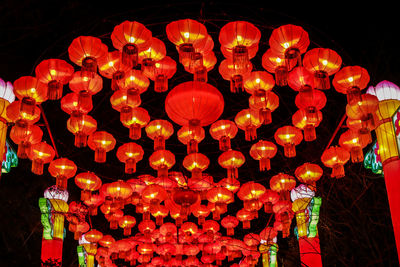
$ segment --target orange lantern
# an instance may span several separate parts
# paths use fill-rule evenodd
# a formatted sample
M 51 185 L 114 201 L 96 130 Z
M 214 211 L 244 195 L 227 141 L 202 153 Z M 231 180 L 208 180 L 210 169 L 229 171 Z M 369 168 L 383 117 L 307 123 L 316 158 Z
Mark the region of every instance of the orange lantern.
M 227 59 L 222 60 L 219 66 L 219 72 L 224 80 L 230 81 L 230 90 L 232 93 L 236 93 L 244 90 L 243 83 L 243 78 L 247 75 L 252 71 L 252 65 L 250 61 L 248 64 L 243 70 L 237 69 L 233 63 L 232 59 L 229 58 Z
M 202 172 L 208 168 L 210 162 L 208 158 L 208 157 L 203 154 L 199 153 L 192 153 L 185 156 L 185 157 L 182 164 L 184 168 L 192 173 L 192 178 L 199 179 L 202 177 Z
M 277 173 L 279 174 L 273 176 L 270 181 L 270 189 L 280 194 L 280 198 L 284 200 L 290 200 L 290 190 L 292 190 L 296 185 L 296 181 L 294 177 L 290 175 L 283 173 Z
M 275 74 L 276 85 L 281 86 L 287 86 L 288 74 L 293 68 L 297 63 L 296 59 L 287 60 L 286 61 L 284 57 L 274 53 L 270 47 L 263 55 L 262 58 L 262 65 L 264 69 L 271 73 Z
M 110 235 L 103 235 L 103 237 L 98 241 L 99 245 L 103 246 L 101 247 L 109 248 L 115 241 L 115 239 Z
M 97 129 L 97 121 L 89 115 L 84 114 L 78 118 L 74 117 L 72 117 L 67 120 L 67 130 L 74 134 L 74 145 L 77 147 L 86 147 L 87 143 L 87 140 L 88 136 L 95 132 Z
M 188 154 L 193 153 L 197 153 L 198 151 L 198 143 L 202 141 L 205 137 L 205 132 L 203 128 L 201 126 L 201 130 L 197 134 L 190 130 L 188 126 L 182 126 L 180 130 L 177 131 L 178 140 L 182 143 L 187 146 L 187 152 Z
M 169 138 L 173 133 L 174 131 L 173 126 L 169 121 L 165 120 L 154 120 L 150 122 L 149 122 L 145 128 L 148 137 L 154 141 L 154 149 L 155 151 L 160 150 L 164 150 L 165 148 L 165 140 Z
M 349 129 L 340 135 L 339 140 L 339 145 L 344 148 L 350 152 L 351 161 L 354 163 L 358 163 L 363 161 L 364 160 L 363 149 L 367 144 L 361 142 L 358 132 Z
M 150 47 L 152 40 L 152 35 L 151 31 L 147 29 L 144 25 L 138 22 L 134 21 L 124 21 L 118 25 L 114 27 L 114 28 L 111 34 L 111 38 L 114 48 L 121 51 L 121 57 L 122 63 L 129 66 L 134 67 L 138 64 L 138 54 L 142 51 L 146 50 Z
M 156 170 L 158 171 L 158 177 L 161 177 L 168 176 L 168 169 L 170 169 L 175 163 L 175 157 L 173 153 L 167 150 L 160 149 L 152 153 L 152 154 L 149 158 L 149 162 L 151 167 Z
M 35 111 L 36 104 L 40 104 L 48 99 L 47 92 L 47 88 L 46 84 L 39 81 L 36 77 L 28 76 L 23 76 L 14 81 L 13 86 L 13 91 L 16 97 L 21 100 L 20 104 L 20 108 L 19 113 L 24 112 L 30 115 L 34 115 Z
M 239 220 L 235 217 L 230 215 L 226 215 L 221 221 L 221 224 L 226 230 L 228 236 L 233 236 L 234 234 L 234 228 L 239 224 Z
M 296 95 L 295 102 L 296 106 L 300 109 L 304 109 L 306 112 L 306 116 L 308 121 L 311 122 L 316 122 L 318 119 L 318 113 L 317 111 L 321 110 L 326 104 L 327 99 L 325 95 L 321 90 L 314 89 L 309 92 L 305 94 L 300 93 Z
M 301 130 L 300 130 L 293 126 L 285 126 L 278 128 L 274 135 L 274 137 L 277 143 L 278 144 L 284 147 L 284 155 L 289 158 L 297 156 L 296 155 L 296 153 L 295 146 L 301 143 L 303 136 Z
M 138 227 L 139 231 L 143 234 L 144 234 L 145 238 L 150 238 L 151 236 L 151 232 L 155 230 L 156 226 L 154 222 L 151 220 L 143 220 L 139 223 Z
M 20 107 L 22 103 L 21 101 L 15 101 L 11 103 L 6 107 L 6 115 L 10 122 L 13 122 L 14 124 L 16 134 L 21 136 L 25 134 L 29 125 L 31 125 L 39 121 L 41 113 L 39 106 L 35 106 L 34 110 L 35 110 L 33 115 L 24 112 L 20 113 Z
M 91 76 L 86 73 L 81 71 L 78 71 L 73 74 L 69 84 L 70 89 L 78 95 L 78 104 L 85 106 L 89 106 L 93 104 L 87 102 L 92 102 L 92 96 L 96 94 L 102 90 L 103 86 L 103 81 L 100 75 L 93 73 Z
M 154 67 L 152 72 L 144 72 L 145 75 L 150 79 L 154 81 L 154 91 L 159 93 L 164 92 L 168 90 L 168 80 L 172 78 L 175 73 L 177 68 L 176 63 L 171 57 L 167 56 L 166 55 L 163 59 L 159 60 L 154 63 Z
M 84 201 L 88 200 L 91 196 L 91 193 L 94 191 L 99 190 L 102 184 L 101 180 L 97 175 L 92 172 L 82 172 L 84 173 L 80 173 L 75 176 L 75 184 L 82 190 L 81 193 L 81 200 Z
M 136 225 L 136 221 L 135 217 L 129 215 L 125 215 L 121 218 L 120 219 L 118 223 L 120 225 L 118 226 L 124 229 L 124 235 L 127 236 L 131 235 L 131 229 Z
M 237 196 L 242 200 L 244 205 L 244 209 L 251 211 L 252 211 L 255 218 L 258 218 L 258 211 L 262 206 L 262 202 L 260 201 L 260 197 L 265 193 L 266 189 L 264 186 L 258 183 L 252 181 L 242 184 L 241 186 L 238 192 L 237 191 Z
M 123 64 L 121 58 L 121 52 L 118 50 L 110 52 L 109 52 L 104 56 L 98 59 L 99 71 L 100 74 L 104 77 L 111 79 L 111 89 L 115 91 L 119 89 L 118 82 L 124 77 L 126 72 L 130 71 L 130 66 L 128 65 Z
M 207 82 L 208 78 L 207 76 L 208 72 L 212 70 L 217 62 L 217 59 L 214 53 L 215 52 L 210 51 L 206 53 L 195 53 L 188 66 L 184 66 L 186 71 L 193 74 L 193 81 Z
M 149 122 L 150 121 L 150 117 L 146 109 L 145 109 L 141 107 L 135 107 L 137 108 L 132 108 L 129 117 L 127 121 L 122 122 L 125 127 L 129 128 L 129 135 L 130 139 L 137 140 L 141 139 L 141 129 L 146 126 Z
M 268 124 L 272 123 L 272 120 L 271 113 L 278 108 L 279 104 L 279 97 L 274 93 L 270 91 L 268 92 L 263 93 L 265 94 L 257 95 L 253 95 L 249 97 L 249 105 L 250 109 L 257 110 L 258 110 L 260 115 L 259 115 L 262 119 L 263 120 L 263 124 Z
M 250 58 L 248 48 L 258 44 L 260 40 L 261 36 L 261 32 L 256 26 L 249 22 L 243 21 L 232 21 L 234 22 L 229 22 L 222 27 L 219 34 L 219 41 L 222 47 L 226 49 L 232 56 L 233 63 L 237 69 L 245 69 L 247 66 Z
M 97 63 L 98 59 L 106 55 L 108 51 L 108 47 L 104 44 L 103 44 L 99 38 L 91 36 L 79 36 L 73 40 L 68 48 L 68 54 L 71 61 L 78 65 L 82 67 L 82 71 L 90 73 L 95 73 L 97 70 Z
M 336 73 L 341 68 L 342 62 L 341 58 L 334 50 L 326 48 L 313 48 L 305 53 L 303 59 L 303 63 L 304 67 L 314 75 L 314 83 L 316 89 L 330 89 L 330 82 L 329 77 Z
M 118 81 L 118 85 L 121 90 L 126 91 L 126 103 L 128 106 L 135 107 L 141 103 L 140 94 L 144 93 L 148 89 L 150 82 L 148 78 L 139 70 L 132 69 L 124 73 L 124 77 Z
M 276 192 L 270 189 L 266 189 L 263 195 L 260 196 L 260 200 L 264 205 L 264 212 L 267 213 L 272 213 L 273 211 L 273 206 L 279 199 L 279 194 Z
M 13 142 L 18 145 L 17 153 L 17 157 L 20 158 L 26 159 L 28 156 L 28 152 L 29 152 L 32 145 L 38 143 L 42 141 L 43 133 L 40 127 L 36 125 L 32 124 L 34 125 L 28 125 L 25 132 L 24 130 L 22 133 L 18 133 L 16 126 L 15 124 L 11 129 L 10 133 L 10 137 Z
M 161 225 L 163 224 L 163 219 L 168 215 L 169 211 L 166 207 L 162 205 L 158 205 L 158 206 L 150 210 L 151 215 L 156 218 L 156 225 L 160 226 Z
M 85 233 L 85 240 L 86 240 L 91 243 L 98 243 L 103 237 L 103 233 L 95 229 L 91 229 L 91 230 Z
M 210 134 L 214 139 L 219 141 L 219 149 L 222 151 L 226 151 L 230 149 L 231 147 L 231 139 L 232 139 L 236 136 L 238 129 L 235 123 L 231 121 L 227 120 L 219 120 L 211 124 L 209 131 Z
M 239 151 L 234 150 L 230 149 L 222 153 L 218 158 L 218 162 L 220 166 L 226 169 L 227 169 L 227 177 L 230 178 L 238 178 L 238 168 L 244 164 L 245 160 L 245 158 L 243 154 Z
M 194 216 L 198 218 L 198 224 L 200 225 L 204 223 L 205 219 L 210 213 L 211 212 L 209 208 L 205 205 L 203 205 L 199 202 L 191 206 L 191 211 Z
M 226 212 L 227 212 L 227 205 L 232 202 L 234 201 L 234 194 L 229 190 L 223 187 L 215 187 L 210 189 L 209 189 L 207 193 L 207 199 L 210 203 L 214 203 L 215 205 L 215 209 L 213 212 L 213 219 L 218 220 L 220 219 L 220 215 Z
M 348 117 L 346 121 L 346 126 L 350 129 L 354 131 L 358 132 L 360 140 L 361 143 L 367 145 L 371 143 L 372 141 L 371 131 L 374 130 L 373 125 L 370 125 L 363 123 L 364 122 L 360 119 L 352 119 Z
M 302 183 L 306 184 L 307 185 L 312 189 L 315 191 L 316 187 L 316 183 L 321 177 L 323 173 L 322 169 L 319 165 L 307 162 L 303 164 L 296 168 L 295 173 L 296 178 Z
M 334 87 L 337 91 L 341 93 L 346 94 L 348 104 L 355 102 L 361 101 L 361 90 L 365 89 L 368 84 L 370 80 L 370 77 L 367 70 L 359 66 L 346 66 L 337 72 L 334 77 L 332 83 Z
M 88 145 L 91 149 L 95 151 L 95 159 L 94 157 L 95 162 L 102 163 L 106 162 L 106 153 L 111 150 L 114 149 L 116 142 L 115 138 L 109 133 L 105 131 L 97 131 L 88 136 Z
M 43 174 L 43 170 L 44 164 L 48 163 L 52 161 L 55 155 L 55 152 L 52 146 L 44 142 L 40 142 L 31 146 L 31 148 L 29 152 L 28 153 L 28 157 L 32 162 L 32 166 L 31 170 L 34 174 L 41 175 Z
M 257 138 L 257 128 L 259 128 L 262 124 L 262 118 L 258 115 L 260 115 L 259 112 L 251 109 L 244 109 L 238 113 L 235 117 L 235 122 L 238 128 L 244 131 L 245 133 L 245 140 L 249 141 L 254 140 Z
M 36 76 L 39 81 L 47 85 L 48 100 L 57 100 L 61 98 L 63 90 L 63 85 L 69 82 L 74 72 L 74 68 L 70 64 L 63 60 L 59 59 L 49 59 L 41 61 L 36 67 L 35 72 Z
M 354 101 L 351 103 L 346 105 L 346 114 L 349 118 L 354 119 L 360 119 L 362 122 L 363 128 L 368 128 L 375 129 L 376 127 L 375 120 L 376 112 L 378 109 L 379 101 L 377 97 L 373 95 L 368 94 L 364 94 L 360 96 L 360 101 Z
M 304 140 L 308 142 L 316 140 L 316 132 L 315 128 L 319 126 L 319 125 L 322 120 L 322 112 L 318 110 L 317 109 L 316 116 L 317 119 L 313 121 L 308 118 L 307 115 L 307 111 L 303 109 L 298 109 L 292 116 L 292 122 L 295 127 L 299 129 L 303 130 L 304 136 Z
M 111 201 L 115 203 L 114 207 L 116 208 L 123 207 L 124 203 L 125 200 L 129 198 L 132 194 L 133 190 L 129 183 L 126 182 L 121 180 L 120 180 L 107 184 L 103 184 L 101 188 L 102 192 L 103 191 L 107 202 L 107 197 L 111 198 Z
M 272 51 L 275 54 L 283 56 L 287 60 L 297 59 L 298 64 L 301 65 L 301 54 L 305 53 L 310 43 L 309 37 L 307 32 L 301 27 L 296 25 L 288 24 L 274 29 L 269 39 L 269 44 Z
M 260 171 L 269 170 L 271 169 L 270 163 L 270 159 L 274 157 L 275 156 L 277 152 L 277 148 L 275 144 L 269 141 L 261 140 L 251 146 L 250 151 L 250 156 L 254 159 L 259 161 L 259 163 Z
M 308 71 L 305 67 L 299 66 L 297 67 L 296 67 L 289 73 L 288 78 L 288 84 L 290 88 L 298 92 L 305 95 L 310 94 L 314 88 L 314 77 L 312 73 Z
M 131 174 L 135 172 L 136 172 L 136 165 L 138 161 L 142 160 L 144 152 L 141 146 L 135 143 L 131 142 L 130 143 L 126 143 L 120 146 L 117 151 L 117 157 L 121 162 L 125 163 L 125 173 Z
M 98 212 L 98 206 L 99 206 L 104 203 L 105 199 L 105 196 L 102 194 L 91 194 L 89 198 L 84 201 L 84 204 L 88 206 L 90 216 L 96 216 Z M 101 184 L 100 185 L 101 187 Z
M 141 193 L 142 199 L 145 202 L 150 204 L 150 210 L 152 210 L 158 206 L 161 202 L 167 199 L 168 195 L 165 189 L 160 185 L 155 184 L 151 184 L 146 186 Z
M 67 188 L 67 180 L 75 175 L 77 168 L 76 164 L 72 161 L 66 158 L 57 158 L 59 159 L 52 160 L 49 165 L 48 170 L 51 175 L 56 178 L 56 186 L 61 190 L 66 190 Z
M 79 95 L 73 92 L 69 93 L 62 97 L 61 101 L 61 109 L 65 112 L 71 116 L 71 120 L 80 120 L 82 119 L 82 115 L 87 114 L 93 109 L 92 101 L 80 102 L 80 100 Z
M 326 167 L 332 168 L 332 170 L 331 177 L 336 178 L 341 178 L 345 176 L 344 165 L 350 158 L 350 153 L 345 149 L 341 147 L 336 146 L 332 146 L 325 150 L 321 156 L 321 160 Z
M 218 185 L 227 189 L 233 193 L 235 193 L 239 190 L 240 186 L 240 182 L 236 179 L 232 178 L 224 178 L 218 182 Z
M 257 97 L 260 97 L 265 96 L 266 92 L 268 92 L 272 90 L 272 89 L 275 85 L 275 81 L 272 75 L 269 73 L 265 71 L 253 71 L 251 72 L 245 76 L 243 81 L 246 92 Z
M 141 69 L 144 74 L 148 77 L 150 78 L 147 73 L 150 73 L 154 71 L 154 66 L 155 62 L 156 62 L 163 59 L 166 55 L 166 48 L 164 42 L 157 38 L 156 37 L 152 37 L 150 46 L 148 49 L 140 51 L 138 54 L 138 58 L 139 62 L 141 65 Z
M 251 225 L 251 220 L 255 218 L 254 217 L 253 213 L 245 209 L 240 209 L 236 214 L 236 218 L 243 223 L 242 224 L 243 229 L 250 229 Z
M 105 218 L 109 221 L 110 226 L 110 229 L 114 230 L 118 229 L 118 223 L 119 221 L 124 215 L 123 211 L 119 209 L 115 209 L 117 210 L 111 210 L 109 213 L 105 214 Z

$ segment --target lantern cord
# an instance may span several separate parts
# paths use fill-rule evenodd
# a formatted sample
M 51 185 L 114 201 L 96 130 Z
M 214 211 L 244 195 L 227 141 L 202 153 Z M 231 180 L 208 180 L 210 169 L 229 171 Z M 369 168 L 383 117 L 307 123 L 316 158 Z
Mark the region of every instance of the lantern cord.
M 327 150 L 331 144 L 337 133 L 341 127 L 343 123 L 347 116 L 346 112 L 342 117 L 341 120 L 335 130 L 332 136 L 327 145 L 323 151 Z
M 56 148 L 52 133 L 51 132 L 49 124 L 47 118 L 45 114 L 42 106 L 41 105 L 37 105 L 40 107 L 41 113 L 43 117 L 43 121 L 44 119 L 45 125 L 47 130 L 52 143 L 53 149 L 54 149 L 56 158 L 60 157 L 59 156 L 58 152 Z

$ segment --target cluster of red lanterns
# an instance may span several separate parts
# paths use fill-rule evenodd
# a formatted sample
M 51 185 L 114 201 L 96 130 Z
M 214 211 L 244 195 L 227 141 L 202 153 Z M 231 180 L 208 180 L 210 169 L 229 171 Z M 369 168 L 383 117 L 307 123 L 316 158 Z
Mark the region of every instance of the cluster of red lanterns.
M 254 181 L 240 183 L 238 170 L 245 162 L 245 152 L 259 162 L 260 172 L 272 169 L 270 161 L 281 148 L 286 158 L 296 157 L 296 146 L 303 141 L 310 142 L 317 139 L 316 130 L 322 119 L 322 111 L 327 101 L 324 91 L 331 88 L 330 76 L 335 90 L 347 95 L 348 104 L 346 109 L 348 130 L 340 136 L 339 145 L 330 147 L 322 154 L 321 162 L 332 170 L 332 177 L 344 177 L 343 165 L 351 158 L 352 162 L 360 162 L 363 158 L 362 149 L 371 142 L 370 131 L 374 129 L 374 116 L 378 101 L 375 96 L 360 93 L 369 83 L 368 71 L 358 66 L 342 67 L 342 60 L 336 52 L 327 48 L 308 49 L 310 42 L 307 32 L 299 26 L 288 24 L 274 29 L 269 39 L 270 48 L 261 56 L 264 70 L 255 71 L 251 61 L 257 54 L 262 33 L 254 24 L 244 21 L 229 22 L 221 28 L 219 34 L 220 50 L 224 57 L 218 69 L 223 79 L 230 82 L 230 92 L 248 94 L 249 105 L 237 113 L 234 120 L 221 119 L 225 104 L 220 90 L 208 83 L 208 73 L 218 61 L 213 51 L 214 42 L 203 23 L 190 19 L 172 21 L 166 27 L 167 39 L 175 45 L 179 55 L 177 62 L 168 56 L 165 44 L 140 22 L 126 21 L 116 26 L 111 34 L 113 52 L 97 37 L 81 36 L 73 40 L 68 49 L 69 58 L 79 69 L 60 59 L 43 60 L 35 69 L 36 76 L 24 76 L 14 81 L 14 92 L 18 99 L 7 107 L 7 115 L 14 124 L 11 130 L 11 138 L 18 146 L 18 157 L 32 160 L 32 172 L 41 176 L 44 164 L 49 163 L 49 173 L 56 178 L 56 185 L 61 190 L 66 190 L 68 178 L 74 178 L 75 183 L 81 190 L 81 200 L 70 202 L 67 220 L 76 240 L 83 236 L 90 245 L 86 250 L 103 266 L 113 266 L 113 259 L 122 259 L 133 264 L 137 262 L 154 266 L 196 266 L 244 257 L 239 266 L 255 266 L 260 256 L 258 244 L 274 242 L 279 230 L 284 238 L 290 235 L 291 222 L 294 215 L 289 195 L 298 181 L 314 189 L 323 172 L 318 164 L 306 163 L 298 167 L 294 174 L 280 173 L 272 177 L 268 186 Z M 107 161 L 107 153 L 116 149 L 116 156 L 123 165 L 127 174 L 135 174 L 137 162 L 143 159 L 144 151 L 139 143 L 144 137 L 142 131 L 154 144 L 148 165 L 157 172 L 156 176 L 148 174 L 104 184 L 94 172 L 87 171 L 76 174 L 78 167 L 70 160 L 56 157 L 53 147 L 42 140 L 42 130 L 34 124 L 40 119 L 40 104 L 47 100 L 60 100 L 62 110 L 68 114 L 67 128 L 75 137 L 74 145 L 79 148 L 88 147 L 94 151 L 94 161 L 101 164 Z M 112 134 L 101 129 L 101 125 L 89 114 L 93 107 L 92 96 L 103 90 L 103 78 L 110 79 L 112 94 L 110 104 L 119 114 L 122 125 L 129 129 L 130 142 L 118 146 Z M 155 92 L 168 92 L 165 101 L 165 111 L 171 121 L 181 127 L 176 133 L 180 142 L 187 147 L 187 153 L 181 165 L 192 175 L 188 178 L 181 172 L 170 171 L 176 163 L 174 152 L 167 149 L 166 144 L 175 131 L 172 122 L 162 119 L 152 119 L 148 111 L 141 106 L 141 94 L 149 89 L 151 83 Z M 292 116 L 292 125 L 285 125 L 277 129 L 273 140 L 257 139 L 257 129 L 273 122 L 271 115 L 279 106 L 279 98 L 272 90 L 277 86 L 287 86 L 297 92 L 295 104 L 298 109 Z M 225 178 L 215 182 L 214 177 L 207 173 L 210 161 L 205 152 L 200 150 L 198 145 L 207 133 L 219 143 L 218 164 L 228 172 Z M 275 221 L 260 233 L 247 233 L 242 241 L 234 238 L 235 228 L 251 229 L 251 220 L 258 218 L 260 212 L 274 214 Z M 118 240 L 89 226 L 86 217 L 98 215 L 98 208 L 109 223 L 110 229 L 122 228 L 125 238 Z M 168 82 L 177 71 L 177 63 L 194 76 L 193 80 L 180 83 L 169 91 Z M 253 143 L 249 151 L 232 150 L 231 140 L 237 138 L 239 129 L 244 132 L 244 139 Z M 237 196 L 244 205 L 235 215 L 228 215 L 228 207 Z M 127 214 L 123 209 L 128 205 L 135 206 L 136 214 Z M 67 84 L 72 92 L 64 94 L 63 89 Z M 191 215 L 198 217 L 196 222 L 188 220 Z M 163 222 L 168 216 L 173 222 Z M 139 232 L 131 232 L 136 225 Z

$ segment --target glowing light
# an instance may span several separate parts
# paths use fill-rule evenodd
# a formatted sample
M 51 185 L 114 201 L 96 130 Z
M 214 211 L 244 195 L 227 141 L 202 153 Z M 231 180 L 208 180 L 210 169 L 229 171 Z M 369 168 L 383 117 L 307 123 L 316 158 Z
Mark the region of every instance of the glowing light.
M 257 78 L 256 80 L 256 84 L 257 82 L 258 84 L 261 82 L 260 78 Z
M 282 61 L 282 59 L 278 57 L 277 56 L 276 61 L 277 63 L 281 63 Z
M 136 79 L 135 76 L 131 76 L 128 78 L 132 81 L 134 81 Z
M 36 92 L 36 88 L 31 88 L 30 91 L 31 93 L 35 93 Z
M 288 42 L 284 42 L 286 43 L 283 43 L 283 47 L 286 49 L 290 47 L 290 44 Z
M 322 63 L 325 67 L 328 63 L 328 62 L 325 58 L 323 61 L 322 59 Z
M 190 37 L 190 33 L 188 32 L 184 32 L 183 35 L 185 39 L 186 37 L 186 39 Z
M 130 37 L 129 40 L 130 43 L 134 43 L 136 39 L 134 37 Z
M 107 64 L 111 67 L 115 66 L 114 65 L 114 62 L 112 61 L 111 61 Z
M 350 82 L 353 82 L 354 81 L 353 77 L 349 77 L 346 79 Z
M 49 71 L 52 76 L 56 75 L 57 71 L 53 69 L 52 69 Z
M 237 37 L 237 41 L 240 42 L 244 41 L 243 40 L 243 37 L 239 35 Z

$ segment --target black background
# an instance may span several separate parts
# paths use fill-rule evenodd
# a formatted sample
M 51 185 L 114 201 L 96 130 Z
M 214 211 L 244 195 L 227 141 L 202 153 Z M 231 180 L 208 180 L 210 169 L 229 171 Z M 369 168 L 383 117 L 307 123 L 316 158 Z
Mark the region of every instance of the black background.
M 177 60 L 177 52 L 166 38 L 165 27 L 168 22 L 183 18 L 191 18 L 204 22 L 215 43 L 214 50 L 219 61 L 209 75 L 209 83 L 218 87 L 225 97 L 225 109 L 222 118 L 233 119 L 236 113 L 247 106 L 247 94 L 230 95 L 228 82 L 221 79 L 218 72 L 218 66 L 222 56 L 219 52 L 218 31 L 227 21 L 246 20 L 255 24 L 262 32 L 259 51 L 252 61 L 256 70 L 262 70 L 260 58 L 268 47 L 268 39 L 273 28 L 290 23 L 302 26 L 310 35 L 311 47 L 327 47 L 335 50 L 341 55 L 344 65 L 359 65 L 367 69 L 371 77 L 370 86 L 387 79 L 399 85 L 398 16 L 394 6 L 381 2 L 368 6 L 358 3 L 321 2 L 317 4 L 291 3 L 257 3 L 250 1 L 234 2 L 230 1 L 180 2 L 124 2 L 112 1 L 106 4 L 87 1 L 19 1 L 5 0 L 0 3 L 0 77 L 7 81 L 13 81 L 23 75 L 34 75 L 34 68 L 42 60 L 55 57 L 67 60 L 78 69 L 68 58 L 67 49 L 72 40 L 81 35 L 97 36 L 113 50 L 109 37 L 114 26 L 125 20 L 136 20 L 144 24 L 167 45 L 167 54 Z M 322 257 L 325 266 L 399 266 L 383 178 L 375 175 L 363 168 L 361 164 L 346 164 L 346 178 L 335 180 L 329 177 L 330 169 L 324 168 L 325 174 L 318 184 L 318 193 L 323 199 L 319 229 Z M 30 160 L 20 160 L 19 166 L 0 179 L 0 266 L 39 266 L 42 230 L 38 200 L 45 188 L 55 183 L 45 168 L 45 175 L 39 176 L 30 173 Z M 272 162 L 272 170 L 267 173 L 258 173 L 258 163 L 250 158 L 247 152 L 253 142 L 243 141 L 244 135 L 241 130 L 232 143 L 233 148 L 241 150 L 248 160 L 239 172 L 240 182 L 256 180 L 268 187 L 269 177 L 281 171 L 293 174 L 296 167 L 307 161 L 321 164 L 320 157 L 345 111 L 346 98 L 332 89 L 326 92 L 329 101 L 323 110 L 324 118 L 317 130 L 318 140 L 310 143 L 304 142 L 297 147 L 298 157 L 288 160 L 282 154 L 282 147 Z M 62 112 L 58 101 L 46 101 L 43 105 L 60 157 L 68 157 L 78 165 L 78 171 L 93 170 L 106 182 L 131 178 L 123 172 L 123 165 L 115 158 L 115 150 L 107 155 L 107 164 L 93 164 L 93 152 L 89 149 L 77 149 L 73 147 L 73 135 L 66 130 L 65 125 L 68 116 Z M 99 127 L 112 133 L 117 138 L 117 147 L 128 140 L 128 130 L 120 125 L 117 111 L 111 110 L 109 83 L 104 78 L 104 90 L 93 98 L 96 105 L 90 114 L 99 122 Z M 280 97 L 280 107 L 273 114 L 273 124 L 258 130 L 259 138 L 273 141 L 273 134 L 278 127 L 291 123 L 290 115 L 297 109 L 294 103 L 295 92 L 287 87 L 273 89 Z M 280 239 L 279 266 L 300 266 L 297 239 L 293 235 L 285 240 Z M 208 136 L 199 146 L 199 150 L 211 158 L 211 163 L 208 170 L 217 182 L 224 177 L 225 171 L 216 162 L 219 153 L 216 142 Z M 143 96 L 142 106 L 149 110 L 152 119 L 159 118 L 168 119 L 163 110 L 163 102 L 166 94 L 155 94 L 151 87 Z M 77 266 L 76 242 L 68 232 L 64 245 L 63 266 Z M 180 166 L 186 149 L 173 134 L 166 147 L 177 155 L 177 163 L 172 170 L 187 172 Z M 152 141 L 144 136 L 140 143 L 146 152 L 145 157 L 138 165 L 138 173 L 155 173 L 148 165 L 147 158 L 152 152 Z M 170 80 L 170 88 L 192 78 L 178 66 L 178 73 Z M 94 228 L 106 231 L 108 225 L 101 214 L 92 220 Z M 259 234 L 269 217 L 265 215 L 252 224 L 252 231 Z M 79 198 L 77 188 L 71 179 L 68 186 L 71 201 Z M 243 205 L 239 202 L 229 205 L 233 215 Z M 43 126 L 44 140 L 50 142 L 48 134 Z M 343 127 L 332 141 L 335 145 Z M 237 230 L 238 238 L 247 233 Z M 120 230 L 112 233 L 121 236 Z M 66 85 L 64 94 L 69 91 Z

